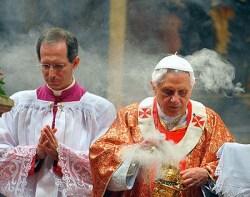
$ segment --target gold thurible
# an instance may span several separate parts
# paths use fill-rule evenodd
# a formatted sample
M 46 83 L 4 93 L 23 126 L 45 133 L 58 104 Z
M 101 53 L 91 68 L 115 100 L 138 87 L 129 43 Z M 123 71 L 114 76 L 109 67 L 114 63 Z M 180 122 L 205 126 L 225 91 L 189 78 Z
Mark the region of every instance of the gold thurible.
M 161 169 L 161 177 L 154 181 L 154 188 L 152 193 L 152 197 L 177 197 L 181 196 L 181 191 L 185 190 L 185 188 L 181 185 L 180 180 L 180 170 L 173 164 L 166 164 L 168 165 L 163 165 Z

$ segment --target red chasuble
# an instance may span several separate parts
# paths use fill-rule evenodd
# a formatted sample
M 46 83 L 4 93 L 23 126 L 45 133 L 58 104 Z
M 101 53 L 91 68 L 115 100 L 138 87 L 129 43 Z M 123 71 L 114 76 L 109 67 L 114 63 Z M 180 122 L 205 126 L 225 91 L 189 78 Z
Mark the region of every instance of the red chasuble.
M 226 142 L 231 142 L 235 140 L 228 130 L 219 116 L 212 110 L 196 102 L 190 102 L 188 105 L 188 113 L 187 124 L 185 128 L 179 130 L 178 136 L 173 133 L 169 134 L 160 124 L 158 117 L 155 112 L 157 112 L 153 103 L 154 99 L 150 98 L 147 102 L 151 103 L 151 108 L 146 105 L 142 107 L 141 106 L 144 101 L 127 106 L 119 110 L 117 118 L 108 131 L 90 147 L 90 161 L 93 179 L 93 197 L 102 197 L 106 192 L 106 196 L 120 196 L 120 195 L 128 197 L 147 197 L 151 196 L 152 190 L 152 176 L 151 171 L 141 168 L 132 189 L 118 192 L 113 192 L 105 191 L 112 175 L 121 164 L 123 159 L 120 153 L 121 149 L 140 143 L 143 139 L 143 132 L 142 121 L 146 120 L 148 117 L 152 119 L 154 128 L 158 131 L 166 134 L 166 140 L 172 139 L 182 148 L 186 151 L 186 156 L 185 165 L 181 168 L 203 167 L 209 170 L 211 176 L 215 178 L 214 174 L 218 161 L 216 154 L 217 150 Z M 189 197 L 200 197 L 200 190 L 198 187 L 197 189 L 189 190 L 182 194 L 182 196 Z M 201 107 L 203 106 L 204 110 L 205 116 L 200 116 L 198 112 L 195 116 L 194 112 Z M 202 121 L 205 117 L 206 121 Z M 141 108 L 143 113 L 140 113 Z

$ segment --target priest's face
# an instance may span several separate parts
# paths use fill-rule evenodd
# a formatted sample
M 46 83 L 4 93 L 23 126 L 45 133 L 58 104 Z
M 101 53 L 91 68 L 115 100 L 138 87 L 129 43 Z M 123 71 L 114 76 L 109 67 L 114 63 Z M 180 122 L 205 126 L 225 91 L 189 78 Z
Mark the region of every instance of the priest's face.
M 185 112 L 188 103 L 191 96 L 192 90 L 189 73 L 185 72 L 167 72 L 166 74 L 160 82 L 155 86 L 153 84 L 151 80 L 151 85 L 155 94 L 158 103 L 160 107 L 164 114 L 170 117 L 174 117 L 181 114 Z
M 72 83 L 73 79 L 73 73 L 74 69 L 76 69 L 80 60 L 77 56 L 72 63 L 69 60 L 67 56 L 67 47 L 65 41 L 61 41 L 63 42 L 49 44 L 47 43 L 42 43 L 40 50 L 40 54 L 41 58 L 40 62 L 44 79 L 50 88 L 54 89 L 55 90 L 61 90 L 66 88 Z

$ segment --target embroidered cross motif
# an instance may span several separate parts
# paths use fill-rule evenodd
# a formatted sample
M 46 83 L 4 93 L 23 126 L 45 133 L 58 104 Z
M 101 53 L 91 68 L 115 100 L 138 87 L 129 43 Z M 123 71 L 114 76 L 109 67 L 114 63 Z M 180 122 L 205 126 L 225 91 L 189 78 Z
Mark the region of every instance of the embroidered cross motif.
M 201 119 L 203 118 L 200 116 L 194 115 L 194 117 L 192 121 L 194 124 L 194 126 L 199 127 L 203 127 L 205 121 Z
M 141 110 L 143 111 L 139 111 L 139 117 L 142 118 L 149 118 L 147 117 L 151 115 L 151 109 L 149 108 L 142 108 Z

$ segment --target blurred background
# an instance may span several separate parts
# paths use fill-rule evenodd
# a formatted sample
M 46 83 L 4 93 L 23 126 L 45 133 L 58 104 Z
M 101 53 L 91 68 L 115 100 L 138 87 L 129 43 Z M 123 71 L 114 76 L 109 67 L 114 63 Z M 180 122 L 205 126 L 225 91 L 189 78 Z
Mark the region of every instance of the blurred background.
M 0 68 L 4 74 L 5 88 L 7 96 L 21 90 L 34 89 L 43 84 L 41 72 L 37 66 L 37 59 L 35 51 L 36 40 L 42 31 L 49 27 L 62 27 L 74 33 L 78 39 L 81 48 L 80 52 L 81 62 L 75 74 L 77 81 L 89 91 L 109 99 L 118 108 L 134 102 L 140 101 L 145 97 L 153 95 L 149 83 L 153 69 L 159 60 L 168 54 L 176 53 L 186 57 L 192 63 L 197 79 L 192 99 L 200 101 L 217 112 L 240 143 L 250 143 L 250 53 L 250 1 L 244 0 L 141 0 L 47 0 L 40 1 L 28 0 L 0 0 Z

